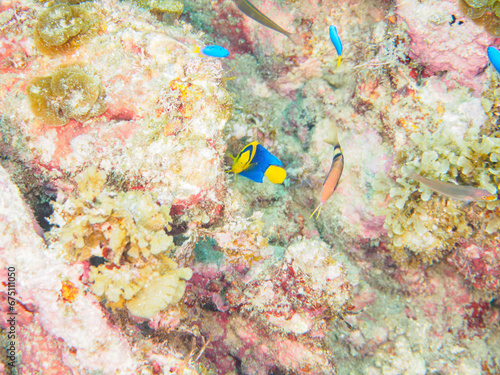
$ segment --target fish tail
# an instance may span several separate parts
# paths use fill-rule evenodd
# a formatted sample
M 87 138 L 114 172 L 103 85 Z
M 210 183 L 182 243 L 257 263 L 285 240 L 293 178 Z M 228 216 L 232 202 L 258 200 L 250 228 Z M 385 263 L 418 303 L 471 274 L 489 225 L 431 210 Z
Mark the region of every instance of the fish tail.
M 316 212 L 317 211 L 316 219 L 318 218 L 321 211 L 321 206 L 322 208 L 323 203 L 321 202 L 312 213 L 310 216 L 311 219 Z
M 341 55 L 339 55 L 337 63 L 337 67 L 339 67 L 341 63 Z
M 335 146 L 339 145 L 338 137 L 338 133 L 336 124 L 335 124 L 334 120 L 330 120 L 332 125 L 331 128 L 332 129 L 329 137 L 323 140 L 325 142 L 333 146 Z
M 301 44 L 301 42 L 300 38 L 298 34 L 288 32 L 286 35 L 295 45 L 297 45 Z

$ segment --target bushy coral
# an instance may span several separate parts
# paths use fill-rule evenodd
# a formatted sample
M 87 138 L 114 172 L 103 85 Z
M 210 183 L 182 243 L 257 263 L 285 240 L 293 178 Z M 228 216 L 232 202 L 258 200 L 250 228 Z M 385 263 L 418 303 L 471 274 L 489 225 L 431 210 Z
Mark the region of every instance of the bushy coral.
M 79 5 L 57 4 L 41 12 L 37 20 L 34 31 L 34 36 L 35 46 L 43 53 L 47 55 L 54 55 L 67 52 L 87 42 L 98 34 L 100 27 L 100 18 L 94 5 L 90 3 L 84 3 Z
M 170 305 L 177 303 L 184 293 L 185 283 L 193 274 L 189 268 L 178 269 L 176 263 L 168 257 L 168 252 L 174 249 L 173 237 L 167 235 L 165 231 L 171 219 L 169 215 L 170 206 L 159 206 L 150 193 L 139 192 L 113 193 L 104 188 L 106 175 L 93 166 L 77 176 L 78 188 L 78 195 L 60 198 L 54 205 L 53 224 L 58 225 L 50 233 L 51 249 L 59 252 L 73 260 L 88 261 L 96 257 L 105 263 L 90 267 L 89 279 L 95 294 L 106 299 L 109 305 L 116 307 L 126 306 L 134 315 L 148 318 Z M 157 298 L 150 298 L 154 294 Z
M 482 241 L 493 236 L 500 226 L 498 201 L 478 202 L 467 206 L 462 202 L 439 195 L 426 186 L 406 177 L 408 168 L 414 169 L 420 174 L 430 179 L 484 188 L 495 195 L 500 179 L 500 137 L 480 135 L 478 126 L 471 128 L 462 136 L 452 129 L 442 127 L 434 133 L 425 132 L 412 134 L 411 141 L 399 151 L 397 157 L 397 183 L 382 173 L 378 175 L 373 185 L 379 200 L 383 202 L 378 209 L 380 214 L 386 215 L 384 227 L 388 230 L 390 240 L 389 247 L 396 261 L 403 264 L 407 263 L 414 257 L 421 262 L 429 264 L 440 258 L 460 240 L 471 238 Z
M 95 116 L 100 115 L 106 111 L 107 107 L 104 101 L 105 94 L 104 89 L 100 82 L 100 79 L 90 66 L 79 63 L 67 65 L 62 65 L 57 68 L 54 73 L 48 76 L 34 78 L 27 86 L 27 93 L 32 111 L 45 125 L 60 126 L 66 125 L 72 119 L 83 122 Z

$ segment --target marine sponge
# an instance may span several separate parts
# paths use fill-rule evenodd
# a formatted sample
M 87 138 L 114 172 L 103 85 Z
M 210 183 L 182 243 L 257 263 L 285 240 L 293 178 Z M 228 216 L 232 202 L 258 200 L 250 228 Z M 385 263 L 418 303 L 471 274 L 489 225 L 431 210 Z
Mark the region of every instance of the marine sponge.
M 452 200 L 437 194 L 427 187 L 411 179 L 400 177 L 395 182 L 383 174 L 379 174 L 373 185 L 379 200 L 384 202 L 378 209 L 379 213 L 385 215 L 385 226 L 390 238 L 389 249 L 397 263 L 407 264 L 416 259 L 419 263 L 430 264 L 452 249 L 456 242 L 471 238 L 479 242 L 490 240 L 500 226 L 498 201 L 478 202 L 465 207 L 463 202 Z M 463 138 L 447 128 L 439 129 L 434 133 L 416 133 L 411 136 L 413 143 L 406 146 L 398 153 L 397 160 L 400 167 L 397 174 L 404 176 L 404 169 L 410 167 L 425 177 L 436 180 L 480 187 L 496 194 L 496 187 L 500 182 L 500 137 L 479 135 L 479 128 L 473 127 L 468 130 Z
M 77 5 L 57 4 L 41 12 L 37 20 L 34 31 L 34 40 L 36 48 L 46 55 L 54 55 L 66 52 L 79 46 L 87 42 L 97 35 L 100 29 L 100 18 L 96 12 L 96 8 L 93 4 L 87 3 Z
M 100 115 L 106 111 L 107 107 L 104 101 L 105 96 L 105 92 L 99 78 L 89 66 L 79 63 L 59 66 L 52 75 L 48 76 L 34 78 L 27 86 L 27 94 L 33 113 L 42 120 L 44 124 L 54 126 L 62 126 L 67 124 L 71 118 L 81 122 L 85 121 L 92 117 Z
M 95 294 L 106 299 L 107 304 L 113 307 L 126 307 L 135 315 L 148 318 L 165 308 L 169 304 L 177 303 L 184 293 L 185 281 L 191 277 L 192 271 L 187 268 L 178 269 L 176 264 L 166 253 L 174 249 L 173 237 L 167 235 L 165 231 L 171 219 L 169 215 L 170 207 L 158 205 L 151 194 L 138 191 L 114 193 L 104 188 L 106 177 L 103 172 L 92 167 L 77 176 L 78 192 L 75 196 L 61 197 L 54 204 L 54 212 L 51 222 L 57 225 L 49 234 L 50 248 L 61 253 L 72 261 L 88 261 L 93 257 L 104 257 L 104 263 L 96 267 L 90 266 L 89 279 Z M 149 298 L 154 293 L 157 298 Z

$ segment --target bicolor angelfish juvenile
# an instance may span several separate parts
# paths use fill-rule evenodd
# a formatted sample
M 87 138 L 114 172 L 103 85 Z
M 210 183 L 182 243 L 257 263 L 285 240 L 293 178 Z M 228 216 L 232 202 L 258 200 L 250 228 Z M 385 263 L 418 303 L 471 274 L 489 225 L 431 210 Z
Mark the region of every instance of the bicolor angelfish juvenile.
M 500 51 L 495 47 L 491 46 L 487 48 L 487 54 L 490 62 L 499 74 L 500 72 Z
M 442 194 L 450 198 L 468 202 L 475 201 L 489 201 L 496 200 L 497 196 L 490 193 L 485 189 L 468 186 L 456 185 L 452 183 L 438 181 L 429 179 L 418 174 L 411 169 L 407 171 L 407 177 L 417 181 L 428 187 L 435 192 Z
M 228 56 L 229 56 L 229 52 L 226 48 L 216 45 L 208 45 L 210 46 L 206 46 L 202 49 L 201 50 L 199 46 L 195 46 L 194 50 L 195 51 L 193 52 L 198 54 L 202 57 L 207 57 L 224 58 Z
M 234 0 L 235 3 L 239 10 L 243 13 L 257 22 L 288 37 L 292 42 L 296 43 L 296 40 L 294 40 L 294 34 L 287 31 L 282 28 L 270 19 L 259 10 L 252 4 L 247 0 Z
M 344 159 L 342 151 L 340 145 L 338 141 L 338 137 L 336 127 L 334 127 L 334 133 L 331 139 L 324 140 L 326 143 L 330 144 L 334 147 L 334 151 L 332 163 L 329 171 L 323 183 L 319 205 L 316 208 L 311 215 L 310 218 L 317 212 L 316 218 L 318 218 L 322 207 L 325 203 L 335 191 L 337 188 L 343 171 L 344 163 Z
M 258 183 L 262 183 L 264 175 L 273 183 L 278 184 L 283 182 L 287 175 L 282 163 L 278 158 L 273 155 L 261 145 L 257 142 L 251 142 L 250 144 L 246 145 L 236 157 L 229 155 L 233 160 L 233 164 L 231 170 L 235 175 L 235 181 L 238 174 Z
M 343 46 L 340 38 L 338 34 L 337 29 L 333 24 L 329 28 L 329 34 L 331 41 L 335 48 L 338 55 L 337 67 L 339 67 L 341 62 L 341 58 L 343 51 Z

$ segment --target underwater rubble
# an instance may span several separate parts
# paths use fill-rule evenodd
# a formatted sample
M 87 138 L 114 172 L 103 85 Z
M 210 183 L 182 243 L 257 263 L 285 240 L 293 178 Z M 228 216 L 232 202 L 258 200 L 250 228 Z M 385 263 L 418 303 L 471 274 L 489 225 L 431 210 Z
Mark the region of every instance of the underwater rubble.
M 8 374 L 410 374 L 491 374 L 500 372 L 500 208 L 497 200 L 500 183 L 500 78 L 496 61 L 489 61 L 485 49 L 496 44 L 497 3 L 474 0 L 379 1 L 371 2 L 344 1 L 150 0 L 53 1 L 9 0 L 0 3 L 0 282 L 1 372 Z

